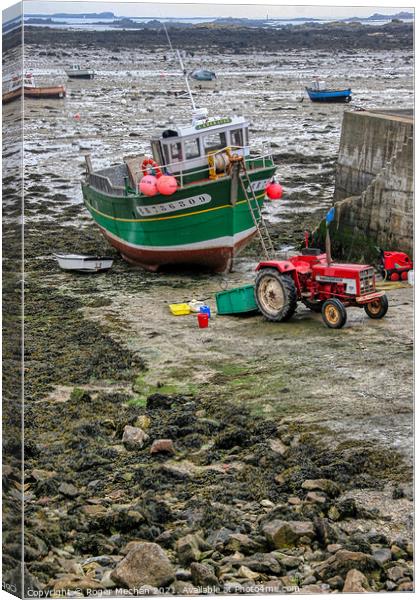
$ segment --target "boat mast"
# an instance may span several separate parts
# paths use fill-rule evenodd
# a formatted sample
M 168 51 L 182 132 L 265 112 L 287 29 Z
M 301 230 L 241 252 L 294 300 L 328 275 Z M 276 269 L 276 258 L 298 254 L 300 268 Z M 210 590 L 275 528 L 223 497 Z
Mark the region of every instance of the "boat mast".
M 177 54 L 180 64 L 185 80 L 188 92 L 191 102 L 193 111 L 196 111 L 196 107 L 192 93 L 188 80 L 188 77 L 187 72 L 184 66 L 181 55 L 179 50 L 177 48 Z
M 187 72 L 184 66 L 181 55 L 178 49 L 176 51 L 176 55 L 178 59 L 180 64 L 187 88 L 190 99 L 192 106 L 193 111 L 196 111 L 196 106 L 188 80 Z M 162 19 L 162 23 L 168 42 L 169 46 L 173 54 L 175 55 L 175 52 L 173 47 L 164 21 Z

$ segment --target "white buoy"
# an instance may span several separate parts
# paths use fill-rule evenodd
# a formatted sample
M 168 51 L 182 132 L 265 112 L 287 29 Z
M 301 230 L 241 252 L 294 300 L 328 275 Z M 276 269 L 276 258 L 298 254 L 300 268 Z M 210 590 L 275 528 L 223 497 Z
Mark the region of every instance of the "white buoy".
M 412 286 L 414 286 L 414 270 L 409 270 L 407 276 L 408 283 Z

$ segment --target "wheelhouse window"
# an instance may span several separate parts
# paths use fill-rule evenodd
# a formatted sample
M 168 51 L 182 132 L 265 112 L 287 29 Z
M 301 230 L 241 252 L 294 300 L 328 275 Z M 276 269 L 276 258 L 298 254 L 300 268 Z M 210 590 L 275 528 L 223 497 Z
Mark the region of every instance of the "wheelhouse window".
M 205 152 L 217 150 L 227 147 L 226 134 L 224 131 L 219 133 L 215 133 L 209 134 L 203 138 L 204 148 Z
M 244 145 L 243 140 L 243 130 L 241 129 L 236 129 L 238 130 L 233 130 L 230 132 L 231 140 L 231 145 L 234 146 L 241 147 Z
M 182 146 L 181 142 L 175 142 L 170 144 L 164 144 L 164 150 L 166 163 L 169 164 L 174 162 L 178 162 L 183 160 L 182 155 Z
M 193 139 L 188 139 L 184 141 L 185 155 L 186 159 L 191 159 L 196 158 L 200 156 L 200 151 L 199 140 L 200 139 L 197 138 Z

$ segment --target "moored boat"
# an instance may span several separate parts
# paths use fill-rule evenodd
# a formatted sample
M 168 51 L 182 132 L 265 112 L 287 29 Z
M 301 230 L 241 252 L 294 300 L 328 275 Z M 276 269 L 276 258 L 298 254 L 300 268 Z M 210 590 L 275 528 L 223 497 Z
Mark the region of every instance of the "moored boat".
M 127 261 L 138 264 L 149 270 L 156 270 L 161 266 L 174 264 L 199 265 L 221 273 L 229 268 L 235 255 L 248 244 L 257 232 L 254 212 L 250 203 L 255 202 L 257 210 L 262 205 L 266 188 L 276 169 L 270 152 L 252 153 L 249 148 L 248 133 L 249 124 L 244 117 L 208 118 L 204 112 L 195 115 L 191 125 L 167 128 L 151 139 L 152 157 L 142 156 L 126 158 L 121 165 L 93 171 L 90 157 L 87 157 L 87 173 L 82 188 L 85 205 L 111 245 L 118 249 Z M 240 159 L 245 171 L 240 173 L 233 165 Z M 163 188 L 163 182 L 171 189 L 160 192 L 153 185 Z M 144 191 L 150 182 L 149 196 Z
M 94 71 L 90 69 L 84 68 L 77 64 L 75 64 L 70 68 L 65 71 L 67 75 L 70 79 L 94 79 Z
M 352 92 L 351 88 L 339 89 L 340 90 L 326 88 L 325 82 L 316 80 L 317 81 L 312 82 L 312 86 L 305 88 L 307 93 L 309 97 L 312 102 L 339 103 L 347 103 L 351 101 L 351 96 Z
M 34 76 L 30 72 L 24 76 L 24 96 L 31 98 L 55 98 L 60 99 L 65 97 L 66 93 L 64 85 L 50 86 L 35 86 Z
M 196 69 L 190 73 L 190 76 L 193 80 L 201 82 L 205 82 L 214 81 L 216 78 L 216 74 L 212 71 L 211 71 L 204 69 Z
M 113 261 L 113 257 L 90 255 L 68 254 L 54 254 L 55 257 L 61 269 L 66 271 L 89 272 L 103 272 L 108 270 L 112 267 Z
M 2 104 L 6 104 L 22 96 L 22 80 L 21 75 L 11 75 L 3 77 L 2 85 Z

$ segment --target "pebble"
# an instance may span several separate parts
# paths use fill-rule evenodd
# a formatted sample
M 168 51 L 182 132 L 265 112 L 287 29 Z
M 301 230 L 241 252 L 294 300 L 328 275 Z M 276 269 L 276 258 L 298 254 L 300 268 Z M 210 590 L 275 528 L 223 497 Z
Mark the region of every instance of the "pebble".
M 151 424 L 151 420 L 149 416 L 145 415 L 139 415 L 135 421 L 134 426 L 142 429 L 143 430 L 148 430 Z
M 379 565 L 383 565 L 391 561 L 392 559 L 392 555 L 391 551 L 387 548 L 379 548 L 381 549 L 374 550 L 372 554 L 373 557 Z
M 122 441 L 125 446 L 128 450 L 136 450 L 142 448 L 149 437 L 141 428 L 128 425 L 126 425 L 123 432 Z
M 314 491 L 315 492 L 308 492 L 308 493 L 305 498 L 307 502 L 313 503 L 324 504 L 326 501 L 326 496 Z
M 175 454 L 174 442 L 170 439 L 158 439 L 154 440 L 150 449 L 150 454 L 164 453 L 167 454 Z
M 58 491 L 63 495 L 72 498 L 76 497 L 79 495 L 79 491 L 73 484 L 64 482 L 59 486 Z
M 274 503 L 267 499 L 263 499 L 260 503 L 261 506 L 266 508 L 270 508 L 274 507 Z
M 386 573 L 389 579 L 395 582 L 403 578 L 406 573 L 406 569 L 402 566 L 394 566 L 387 570 Z

